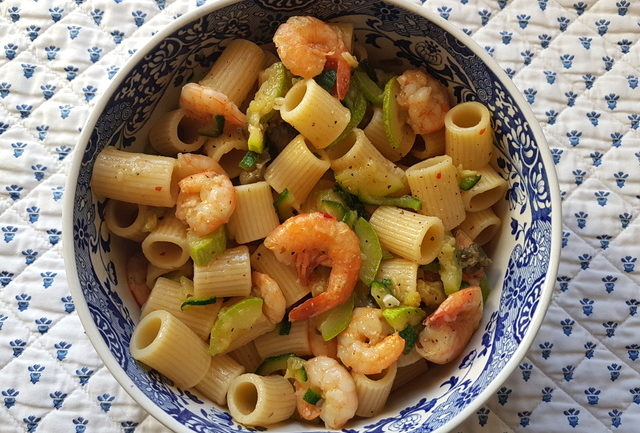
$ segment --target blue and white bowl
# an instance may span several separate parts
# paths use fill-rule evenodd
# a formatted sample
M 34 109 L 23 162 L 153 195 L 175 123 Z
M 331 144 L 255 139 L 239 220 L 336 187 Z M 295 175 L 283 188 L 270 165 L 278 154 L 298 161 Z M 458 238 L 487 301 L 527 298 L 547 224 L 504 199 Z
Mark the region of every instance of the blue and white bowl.
M 449 365 L 433 368 L 423 377 L 391 396 L 383 413 L 376 418 L 353 420 L 345 427 L 354 432 L 447 431 L 475 412 L 486 398 L 495 392 L 526 353 L 545 314 L 555 280 L 560 247 L 560 201 L 552 160 L 540 128 L 519 91 L 494 61 L 463 32 L 421 7 L 396 0 L 377 1 L 355 0 L 260 0 L 217 2 L 184 15 L 156 35 L 123 66 L 86 125 L 69 174 L 64 226 L 67 275 L 76 307 L 90 340 L 116 379 L 151 414 L 176 432 L 219 432 L 250 431 L 234 422 L 226 411 L 191 392 L 174 387 L 169 381 L 133 360 L 127 347 L 140 311 L 128 291 L 123 273 L 125 254 L 104 224 L 104 203 L 93 197 L 89 183 L 96 155 L 107 145 L 138 149 L 144 147 L 149 121 L 155 114 L 176 105 L 180 85 L 203 75 L 229 38 L 247 38 L 259 43 L 269 42 L 277 26 L 291 15 L 312 15 L 325 20 L 343 20 L 355 23 L 357 38 L 365 42 L 373 58 L 398 58 L 408 66 L 425 68 L 449 87 L 457 101 L 479 100 L 492 111 L 498 154 L 497 162 L 510 186 L 501 206 L 504 210 L 502 230 L 492 245 L 494 263 L 489 274 L 493 290 L 486 304 L 483 323 L 460 358 Z M 310 431 L 318 428 L 293 422 L 276 426 L 279 431 Z

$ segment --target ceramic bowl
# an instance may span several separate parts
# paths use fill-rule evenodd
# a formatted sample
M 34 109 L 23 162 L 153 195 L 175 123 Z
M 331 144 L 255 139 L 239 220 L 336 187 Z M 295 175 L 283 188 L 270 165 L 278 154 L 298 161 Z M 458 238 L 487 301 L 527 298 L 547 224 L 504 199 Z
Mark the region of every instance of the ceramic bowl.
M 228 412 L 191 391 L 176 388 L 166 379 L 131 359 L 129 341 L 140 311 L 127 290 L 123 264 L 127 254 L 104 224 L 104 203 L 91 194 L 90 181 L 95 157 L 107 144 L 126 149 L 143 149 L 151 117 L 176 105 L 179 87 L 205 73 L 226 40 L 244 37 L 258 43 L 268 43 L 278 25 L 293 15 L 311 15 L 324 19 L 354 22 L 358 39 L 366 44 L 373 59 L 398 59 L 406 66 L 425 68 L 447 86 L 458 102 L 476 100 L 485 104 L 492 113 L 498 154 L 496 162 L 510 186 L 500 205 L 503 222 L 501 231 L 491 246 L 494 263 L 488 275 L 493 289 L 487 301 L 482 324 L 461 356 L 448 365 L 430 369 L 427 374 L 391 396 L 383 412 L 375 418 L 351 420 L 345 427 L 351 432 L 416 431 L 447 431 L 475 412 L 513 371 L 529 347 L 544 316 L 554 285 L 560 247 L 560 201 L 552 160 L 540 128 L 523 97 L 500 67 L 464 33 L 422 7 L 398 1 L 332 0 L 259 0 L 251 1 L 225 1 L 203 6 L 181 17 L 155 35 L 148 44 L 138 50 L 117 75 L 89 119 L 75 153 L 67 184 L 64 229 L 67 276 L 76 307 L 88 336 L 114 377 L 148 412 L 176 432 L 224 432 L 249 430 L 231 419 Z M 273 427 L 279 431 L 316 431 L 320 427 L 292 422 Z

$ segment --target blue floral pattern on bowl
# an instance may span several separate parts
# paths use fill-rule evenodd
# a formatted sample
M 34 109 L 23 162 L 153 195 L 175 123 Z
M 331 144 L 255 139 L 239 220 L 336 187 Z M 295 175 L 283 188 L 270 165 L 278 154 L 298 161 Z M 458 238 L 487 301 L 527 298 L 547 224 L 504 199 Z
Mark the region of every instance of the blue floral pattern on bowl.
M 137 312 L 130 310 L 132 303 L 124 301 L 126 289 L 119 286 L 117 249 L 103 222 L 104 204 L 92 197 L 90 183 L 93 163 L 98 152 L 110 144 L 121 148 L 140 147 L 140 136 L 155 109 L 175 97 L 177 88 L 205 72 L 211 65 L 213 58 L 231 38 L 249 38 L 258 43 L 268 42 L 278 24 L 289 16 L 303 13 L 325 19 L 335 19 L 354 22 L 358 39 L 370 47 L 373 54 L 384 53 L 385 58 L 399 59 L 407 66 L 424 67 L 449 88 L 458 101 L 477 100 L 487 105 L 492 113 L 499 154 L 495 162 L 509 182 L 509 189 L 504 201 L 507 243 L 513 245 L 504 274 L 491 276 L 502 283 L 485 312 L 485 322 L 457 365 L 452 366 L 441 383 L 431 383 L 424 397 L 382 419 L 359 421 L 353 432 L 432 431 L 447 424 L 458 414 L 469 407 L 494 381 L 517 351 L 525 336 L 536 332 L 531 323 L 543 316 L 553 279 L 548 272 L 557 240 L 552 238 L 552 190 L 539 142 L 518 105 L 503 82 L 464 42 L 435 23 L 388 3 L 357 0 L 345 4 L 336 0 L 262 0 L 234 4 L 209 12 L 162 39 L 122 78 L 97 121 L 84 151 L 77 179 L 73 212 L 75 261 L 79 286 L 93 323 L 117 363 L 139 390 L 164 412 L 191 431 L 206 432 L 250 431 L 234 422 L 227 413 L 187 391 L 178 389 L 167 379 L 137 363 L 131 358 L 128 348 Z

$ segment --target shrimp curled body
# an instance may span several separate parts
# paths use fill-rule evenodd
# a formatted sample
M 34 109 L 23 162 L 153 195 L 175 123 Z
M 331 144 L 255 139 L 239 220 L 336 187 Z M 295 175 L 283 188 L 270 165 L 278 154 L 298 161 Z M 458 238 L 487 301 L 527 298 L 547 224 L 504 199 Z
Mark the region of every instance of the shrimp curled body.
M 225 116 L 225 120 L 231 124 L 240 126 L 246 124 L 246 115 L 239 110 L 235 103 L 230 100 L 225 94 L 199 84 L 193 83 L 189 83 L 182 87 L 180 98 L 180 106 L 188 117 L 199 121 L 205 124 L 209 124 L 212 120 L 212 116 L 217 115 Z
M 416 349 L 425 359 L 437 364 L 445 364 L 456 358 L 465 348 L 471 337 L 478 327 L 482 318 L 483 306 L 482 290 L 477 286 L 472 286 L 449 295 L 445 301 L 438 307 L 436 311 L 427 317 L 424 321 L 425 328 L 421 331 Z
M 263 298 L 263 312 L 270 322 L 275 324 L 281 322 L 286 312 L 286 300 L 277 282 L 267 274 L 266 274 L 255 271 L 251 273 L 254 287 L 252 290 L 253 294 Z
M 351 321 L 348 326 L 338 337 L 338 357 L 345 365 L 351 368 L 353 372 L 365 374 L 378 374 L 398 360 L 402 354 L 405 346 L 405 340 L 398 335 L 382 316 L 380 309 L 368 307 L 354 308 Z
M 338 98 L 343 99 L 349 87 L 350 75 L 350 67 L 342 54 L 348 51 L 341 34 L 328 24 L 316 18 L 309 16 L 293 16 L 279 26 L 274 35 L 273 40 L 279 56 L 286 68 L 294 74 L 307 79 L 312 78 L 321 73 L 325 67 L 336 70 L 338 76 L 336 88 Z
M 346 301 L 352 293 L 358 278 L 361 262 L 359 239 L 347 224 L 339 221 L 327 214 L 317 212 L 293 216 L 276 228 L 265 238 L 264 245 L 275 253 L 278 260 L 286 264 L 295 264 L 300 280 L 306 286 L 311 272 L 319 265 L 332 267 L 326 290 L 292 309 L 288 317 L 292 321 L 304 320 L 318 315 Z
M 299 414 L 305 419 L 311 420 L 319 416 L 324 421 L 327 428 L 334 429 L 339 429 L 350 419 L 354 417 L 358 404 L 358 399 L 355 384 L 351 375 L 337 360 L 324 356 L 317 356 L 304 363 L 308 378 L 306 383 L 295 382 L 297 406 Z M 319 389 L 323 401 L 318 405 L 313 405 L 303 400 L 304 395 L 310 387 L 314 389 Z
M 230 180 L 227 176 L 210 171 L 205 171 L 188 176 L 179 182 L 180 191 L 178 196 L 175 214 L 177 218 L 187 224 L 191 230 L 199 236 L 203 236 L 212 232 L 222 225 L 228 222 L 236 206 L 236 196 L 235 189 Z
M 397 98 L 398 104 L 406 109 L 408 113 L 408 122 L 411 126 L 416 134 L 426 134 L 440 130 L 444 127 L 444 119 L 446 114 L 449 109 L 448 97 L 445 88 L 432 77 L 421 71 L 415 70 L 408 70 L 398 77 L 398 82 L 400 85 L 401 91 Z

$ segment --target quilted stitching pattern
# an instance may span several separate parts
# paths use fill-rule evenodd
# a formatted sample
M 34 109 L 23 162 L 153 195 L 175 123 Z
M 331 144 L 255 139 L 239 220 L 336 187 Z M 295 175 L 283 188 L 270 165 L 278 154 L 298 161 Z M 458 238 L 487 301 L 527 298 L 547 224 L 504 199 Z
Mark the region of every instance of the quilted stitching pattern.
M 640 274 L 635 266 L 640 253 L 640 224 L 638 220 L 640 192 L 640 85 L 640 3 L 635 0 L 459 0 L 428 0 L 423 5 L 462 28 L 495 58 L 520 88 L 543 126 L 556 163 L 563 200 L 563 250 L 556 292 L 537 339 L 518 369 L 481 409 L 455 430 L 462 432 L 569 431 L 636 431 L 640 415 L 640 342 L 637 337 Z M 132 401 L 107 372 L 83 333 L 66 286 L 60 247 L 61 203 L 68 157 L 97 95 L 101 94 L 128 57 L 156 31 L 177 16 L 201 5 L 203 1 L 63 0 L 0 0 L 0 203 L 0 418 L 0 432 L 140 432 L 165 430 Z

